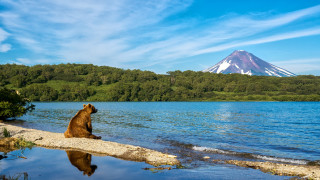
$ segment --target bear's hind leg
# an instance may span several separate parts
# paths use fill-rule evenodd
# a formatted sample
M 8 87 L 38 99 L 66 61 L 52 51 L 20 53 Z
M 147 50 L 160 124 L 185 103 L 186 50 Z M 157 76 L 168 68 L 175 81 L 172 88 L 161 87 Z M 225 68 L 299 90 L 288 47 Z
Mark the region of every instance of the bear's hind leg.
M 90 134 L 87 138 L 97 139 L 101 139 L 101 136 L 96 136 L 92 134 Z
M 99 136 L 91 135 L 95 137 L 92 139 L 101 139 L 101 136 Z

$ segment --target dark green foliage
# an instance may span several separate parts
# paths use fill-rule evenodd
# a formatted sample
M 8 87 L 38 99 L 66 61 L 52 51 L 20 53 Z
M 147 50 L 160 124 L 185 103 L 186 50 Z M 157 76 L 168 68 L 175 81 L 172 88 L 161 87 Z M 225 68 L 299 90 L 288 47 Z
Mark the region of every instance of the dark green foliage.
M 26 113 L 26 112 L 31 111 L 34 109 L 34 105 L 30 103 L 30 101 L 19 95 L 14 91 L 9 90 L 5 88 L 1 88 L 0 91 L 0 119 L 5 119 L 13 117 L 17 117 L 21 116 Z
M 126 70 L 104 66 L 96 66 L 89 64 L 71 64 L 49 65 L 38 65 L 30 67 L 21 65 L 16 65 L 9 64 L 5 65 L 0 65 L 0 85 L 15 89 L 19 89 L 23 95 L 33 101 L 320 101 L 320 76 L 300 76 L 283 78 L 263 76 L 252 76 L 236 74 L 217 74 L 189 71 L 172 71 L 165 75 L 156 74 L 150 71 L 132 70 Z
M 87 86 L 78 86 L 64 85 L 59 92 L 58 101 L 84 101 L 89 97 L 95 94 L 95 91 L 86 87 Z
M 9 131 L 5 128 L 3 128 L 3 137 L 11 137 L 11 135 Z
M 44 84 L 34 84 L 22 89 L 22 95 L 29 98 L 32 101 L 54 101 L 58 99 L 58 92 L 54 89 Z

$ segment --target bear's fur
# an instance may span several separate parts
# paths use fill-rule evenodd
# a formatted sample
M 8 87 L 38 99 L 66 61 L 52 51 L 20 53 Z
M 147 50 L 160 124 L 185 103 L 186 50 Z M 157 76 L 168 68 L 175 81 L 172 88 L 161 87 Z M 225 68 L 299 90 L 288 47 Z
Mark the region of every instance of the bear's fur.
M 87 175 L 90 176 L 94 173 L 97 168 L 97 166 L 95 165 L 91 165 L 91 154 L 86 153 L 78 151 L 66 151 L 67 154 L 70 162 L 72 162 L 70 163 L 79 169 L 79 171 L 83 171 L 83 175 Z
M 90 104 L 86 105 L 84 103 L 83 108 L 83 109 L 78 111 L 76 115 L 71 119 L 67 129 L 64 134 L 65 138 L 71 138 L 73 137 L 84 138 L 101 139 L 101 136 L 96 136 L 92 134 L 92 129 L 91 116 L 89 116 L 93 113 L 95 113 L 98 111 L 94 106 Z

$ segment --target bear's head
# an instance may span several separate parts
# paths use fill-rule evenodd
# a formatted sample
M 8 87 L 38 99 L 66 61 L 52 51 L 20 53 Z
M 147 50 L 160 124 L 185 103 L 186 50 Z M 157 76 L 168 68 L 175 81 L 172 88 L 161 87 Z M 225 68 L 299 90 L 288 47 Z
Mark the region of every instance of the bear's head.
M 93 173 L 94 175 L 94 173 L 97 168 L 97 166 L 95 165 L 91 165 L 89 168 L 83 171 L 83 175 L 86 175 L 91 176 Z
M 87 105 L 83 104 L 84 109 L 88 111 L 89 112 L 91 113 L 89 114 L 95 113 L 99 110 L 97 109 L 92 105 L 90 104 Z

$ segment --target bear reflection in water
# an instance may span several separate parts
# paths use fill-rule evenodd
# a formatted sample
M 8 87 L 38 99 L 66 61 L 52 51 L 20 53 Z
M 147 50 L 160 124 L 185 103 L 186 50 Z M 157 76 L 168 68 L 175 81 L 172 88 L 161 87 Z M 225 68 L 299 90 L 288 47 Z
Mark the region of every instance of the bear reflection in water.
M 91 154 L 78 151 L 66 151 L 66 152 L 68 156 L 69 160 L 73 166 L 78 167 L 76 168 L 80 169 L 78 170 L 83 172 L 83 175 L 87 175 L 90 176 L 94 173 L 97 168 L 97 166 L 95 165 L 91 165 L 91 159 L 92 155 Z

